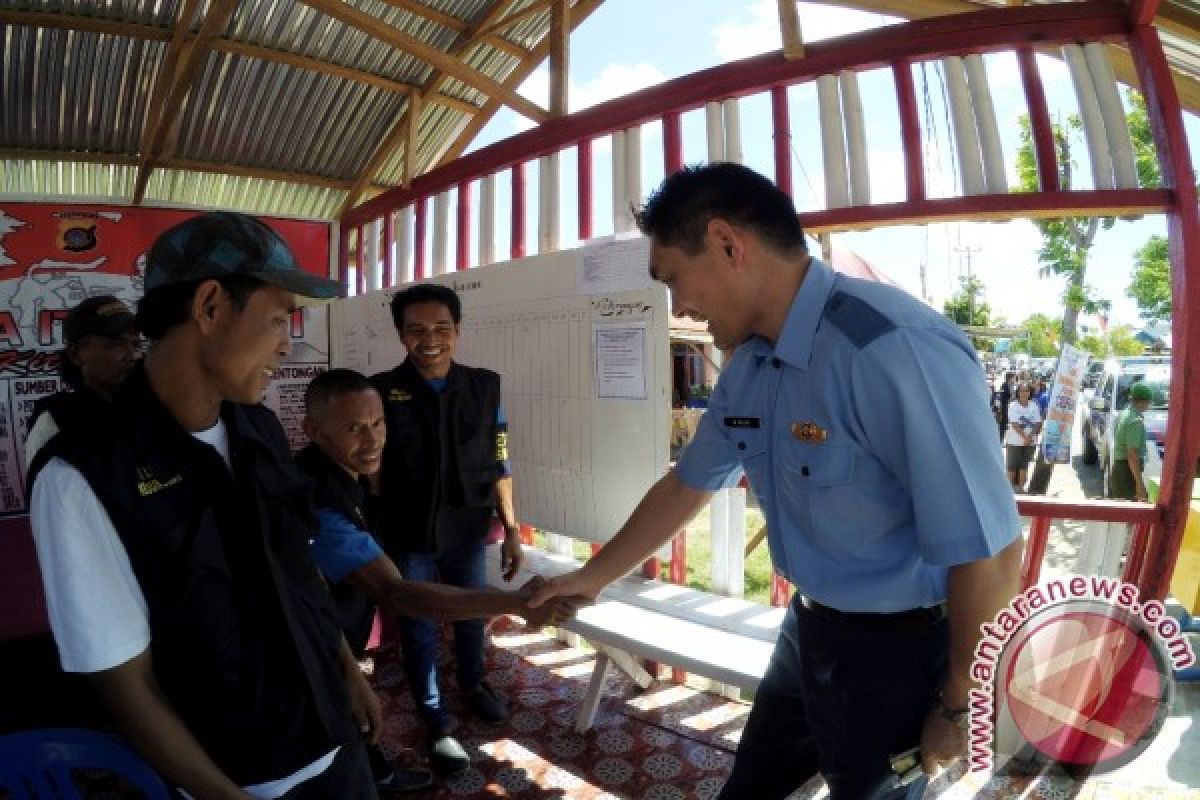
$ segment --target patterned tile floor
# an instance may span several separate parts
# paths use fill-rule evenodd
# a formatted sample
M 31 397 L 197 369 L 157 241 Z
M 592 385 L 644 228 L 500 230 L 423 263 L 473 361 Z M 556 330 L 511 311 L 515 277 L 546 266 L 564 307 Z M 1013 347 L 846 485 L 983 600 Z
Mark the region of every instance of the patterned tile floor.
M 510 722 L 492 729 L 467 720 L 451 678 L 442 681 L 456 726 L 454 733 L 473 755 L 473 767 L 417 797 L 421 800 L 460 798 L 494 798 L 596 800 L 704 800 L 715 797 L 726 778 L 749 705 L 667 682 L 657 683 L 642 692 L 627 677 L 612 668 L 594 728 L 581 736 L 572 727 L 593 664 L 591 651 L 568 646 L 544 633 L 527 631 L 511 620 L 499 620 L 492 626 L 492 645 L 488 652 L 489 682 L 510 701 Z M 1167 781 L 1117 780 L 1105 775 L 1082 783 L 1056 772 L 1035 776 L 994 776 L 986 781 L 960 771 L 945 773 L 932 783 L 925 797 L 1051 800 L 1200 800 L 1200 791 L 1147 787 Z M 419 764 L 423 731 L 414 710 L 395 648 L 377 649 L 367 665 L 385 705 L 384 749 L 400 763 Z M 826 795 L 818 779 L 792 796 L 798 800 L 816 800 Z M 443 664 L 442 676 L 453 675 L 448 663 Z

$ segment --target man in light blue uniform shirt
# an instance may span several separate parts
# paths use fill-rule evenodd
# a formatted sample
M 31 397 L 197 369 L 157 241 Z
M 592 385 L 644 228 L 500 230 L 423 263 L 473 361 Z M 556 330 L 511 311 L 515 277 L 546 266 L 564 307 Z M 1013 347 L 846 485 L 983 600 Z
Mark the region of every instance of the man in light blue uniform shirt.
M 738 164 L 715 164 L 683 170 L 669 177 L 638 214 L 639 228 L 652 238 L 650 274 L 671 288 L 674 313 L 707 321 L 716 346 L 732 353 L 694 438 L 673 470 L 652 488 L 611 542 L 579 571 L 552 581 L 533 602 L 558 594 L 594 594 L 647 557 L 704 506 L 713 491 L 737 484 L 743 468 L 765 511 L 775 568 L 798 588 L 746 726 L 722 800 L 783 798 L 820 771 L 835 800 L 920 796 L 925 780 L 901 787 L 890 769 L 889 756 L 920 745 L 922 767 L 929 773 L 963 755 L 970 664 L 979 629 L 1019 590 L 1021 531 L 974 350 L 948 320 L 897 288 L 841 276 L 808 254 L 792 202 L 767 179 Z

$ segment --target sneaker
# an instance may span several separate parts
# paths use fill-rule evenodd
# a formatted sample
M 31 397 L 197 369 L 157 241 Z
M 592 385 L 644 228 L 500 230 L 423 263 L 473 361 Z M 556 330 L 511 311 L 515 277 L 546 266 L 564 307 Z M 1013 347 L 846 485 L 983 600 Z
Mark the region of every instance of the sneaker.
M 378 794 L 381 799 L 425 790 L 432 786 L 433 780 L 430 770 L 400 767 L 395 767 L 390 775 L 385 779 L 375 781 Z
M 456 774 L 470 768 L 470 757 L 460 743 L 453 737 L 447 734 L 433 739 L 429 751 L 430 764 L 434 771 L 443 776 Z
M 476 718 L 485 723 L 494 725 L 505 722 L 510 715 L 506 704 L 486 682 L 481 682 L 476 689 L 466 694 L 464 699 L 467 706 Z

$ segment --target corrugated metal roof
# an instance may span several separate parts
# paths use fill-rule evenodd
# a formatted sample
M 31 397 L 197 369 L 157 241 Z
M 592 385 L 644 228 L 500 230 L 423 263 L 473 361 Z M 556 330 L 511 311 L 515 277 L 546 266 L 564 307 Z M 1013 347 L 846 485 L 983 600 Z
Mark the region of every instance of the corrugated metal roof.
M 419 91 L 437 72 L 428 62 L 319 9 L 330 0 L 241 0 L 214 46 L 203 53 L 144 191 L 145 202 L 221 207 L 281 215 L 334 217 L 383 141 L 404 116 L 408 103 L 406 86 Z M 4 168 L 0 192 L 25 196 L 75 194 L 129 201 L 134 194 L 149 105 L 185 0 L 0 0 L 0 157 Z M 483 28 L 537 0 L 332 0 L 365 14 L 382 31 L 395 30 L 443 52 L 453 52 Z M 417 167 L 424 170 L 444 152 L 472 118 L 467 109 L 426 97 L 418 126 Z M 499 83 L 523 62 L 484 40 L 466 47 L 464 64 Z M 529 49 L 548 33 L 548 13 L 513 24 L 510 39 Z M 489 96 L 455 79 L 439 83 L 438 91 L 451 100 L 483 107 Z M 379 186 L 397 185 L 403 173 L 405 147 L 391 151 L 372 180 Z M 214 0 L 202 0 L 189 32 L 195 35 Z
M 547 35 L 551 17 L 547 0 L 239 0 L 231 20 L 199 62 L 145 189 L 147 201 L 235 208 L 282 215 L 333 217 L 407 109 L 407 91 L 427 88 L 438 71 L 421 58 L 319 9 L 364 14 L 378 32 L 396 31 L 449 54 L 471 69 L 499 83 L 531 64 L 511 50 L 536 51 Z M 0 192 L 25 196 L 75 194 L 130 200 L 134 195 L 148 116 L 148 108 L 185 0 L 0 0 Z M 436 164 L 474 117 L 463 103 L 482 108 L 491 98 L 479 88 L 449 77 L 435 86 L 446 102 L 427 96 L 421 104 L 415 167 L 418 174 Z M 1156 19 L 1186 107 L 1200 110 L 1200 4 L 1193 0 L 1164 0 Z M 909 15 L 922 17 L 1002 4 L 1006 0 L 908 0 Z M 402 143 L 383 157 L 370 182 L 377 188 L 401 183 L 407 153 Z M 828 0 L 836 4 L 865 8 L 889 8 L 892 0 Z M 531 8 L 540 9 L 485 38 L 476 34 Z M 201 0 L 189 32 L 196 34 L 205 15 L 221 0 Z

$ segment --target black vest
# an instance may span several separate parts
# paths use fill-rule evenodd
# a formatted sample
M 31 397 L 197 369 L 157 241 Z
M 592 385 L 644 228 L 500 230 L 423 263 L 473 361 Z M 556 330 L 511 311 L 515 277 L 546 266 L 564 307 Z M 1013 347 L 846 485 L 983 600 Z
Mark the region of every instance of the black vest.
M 439 515 L 452 517 L 457 526 L 472 529 L 459 532 L 462 536 L 484 539 L 495 503 L 495 484 L 499 476 L 496 445 L 496 418 L 500 403 L 500 377 L 492 371 L 452 363 L 445 390 L 439 397 L 407 359 L 394 369 L 371 378 L 384 402 L 388 438 L 383 455 L 381 518 L 377 532 L 388 554 L 436 551 L 439 540 Z
M 310 482 L 292 463 L 283 429 L 269 409 L 225 403 L 220 412 L 228 431 L 233 475 L 215 449 L 194 438 L 177 423 L 153 393 L 140 366 L 130 376 L 115 400 L 111 425 L 55 436 L 39 456 L 39 465 L 57 455 L 81 471 L 109 515 L 123 543 L 148 606 L 155 675 L 171 704 L 211 758 L 236 784 L 245 785 L 283 778 L 357 736 L 337 657 L 342 637 L 325 587 L 310 558 L 308 541 L 316 529 L 310 503 Z
M 370 527 L 364 511 L 364 490 L 343 468 L 336 464 L 315 444 L 310 444 L 296 454 L 295 462 L 314 480 L 313 499 L 316 508 L 331 510 L 343 516 L 359 529 L 369 533 Z M 374 618 L 375 604 L 372 599 L 346 581 L 329 581 L 329 588 L 339 623 L 355 656 L 361 659 L 368 643 Z
M 44 412 L 50 413 L 60 431 L 71 429 L 79 425 L 85 425 L 96 420 L 98 415 L 102 415 L 108 412 L 110 404 L 106 399 L 85 385 L 74 389 L 60 391 L 36 400 L 29 419 L 29 427 L 32 428 L 37 418 Z

